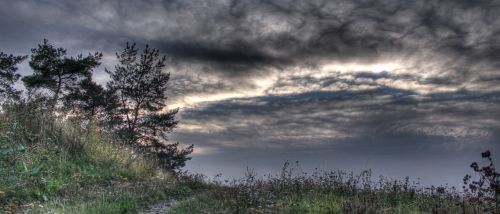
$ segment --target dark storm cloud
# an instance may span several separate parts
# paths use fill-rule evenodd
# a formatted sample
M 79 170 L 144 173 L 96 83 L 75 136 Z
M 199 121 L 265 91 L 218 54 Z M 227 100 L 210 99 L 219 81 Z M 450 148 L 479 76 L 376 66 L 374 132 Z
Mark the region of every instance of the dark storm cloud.
M 268 67 L 280 69 L 300 64 L 317 65 L 329 61 L 345 61 L 370 62 L 392 56 L 425 57 L 430 54 L 439 57 L 434 59 L 449 61 L 448 69 L 467 76 L 472 72 L 479 72 L 476 67 L 499 69 L 500 40 L 497 35 L 500 30 L 497 12 L 500 7 L 499 1 L 413 1 L 395 0 L 373 1 L 362 0 L 310 1 L 279 0 L 273 1 L 216 1 L 208 3 L 203 1 L 88 1 L 84 2 L 64 1 L 12 1 L 4 0 L 1 15 L 14 18 L 2 19 L 2 26 L 9 26 L 7 35 L 3 33 L 2 40 L 21 43 L 31 37 L 47 37 L 64 38 L 68 31 L 80 41 L 72 41 L 76 46 L 95 41 L 94 48 L 98 49 L 110 42 L 117 43 L 113 48 L 120 47 L 125 40 L 132 40 L 140 43 L 151 42 L 177 60 L 197 61 L 209 67 L 212 71 L 230 74 L 258 72 Z M 112 53 L 117 50 L 104 50 Z M 17 24 L 13 26 L 15 22 L 28 24 Z
M 154 43 L 155 47 L 159 48 L 166 54 L 173 57 L 176 60 L 181 60 L 190 63 L 195 63 L 200 61 L 209 66 L 216 71 L 230 71 L 234 74 L 238 74 L 257 69 L 266 69 L 265 65 L 270 65 L 274 64 L 276 66 L 285 62 L 285 60 L 279 59 L 261 52 L 252 45 L 245 44 L 244 42 L 237 42 L 227 47 L 215 47 L 211 44 L 187 43 L 183 41 L 174 41 L 170 42 L 158 42 Z
M 333 86 L 343 90 L 366 86 L 383 90 L 390 96 L 419 96 L 420 90 L 394 87 L 402 82 L 428 87 L 453 86 L 460 89 L 473 84 L 477 87 L 494 85 L 499 81 L 500 58 L 500 21 L 497 14 L 500 5 L 499 1 L 435 1 L 427 0 L 415 1 L 393 0 L 374 1 L 364 0 L 307 1 L 279 0 L 240 1 L 236 0 L 207 2 L 199 0 L 187 1 L 101 1 L 97 0 L 81 2 L 49 0 L 43 1 L 14 1 L 2 0 L 1 16 L 0 23 L 5 27 L 0 37 L 1 47 L 13 50 L 17 47 L 39 41 L 44 37 L 52 38 L 63 46 L 74 49 L 83 48 L 104 51 L 111 57 L 128 40 L 140 43 L 150 43 L 172 58 L 172 64 L 181 71 L 173 75 L 173 95 L 180 97 L 186 94 L 213 94 L 255 88 L 255 84 L 248 81 L 248 77 L 270 75 L 277 69 L 284 73 L 265 92 L 272 95 L 275 89 L 299 86 L 306 88 L 290 92 L 318 102 L 324 99 L 321 90 Z M 339 78 L 339 73 L 320 78 L 287 75 L 288 71 L 301 66 L 313 70 L 327 63 L 371 63 L 398 58 L 403 63 L 408 61 L 420 68 L 421 73 L 429 72 L 424 66 L 437 64 L 433 70 L 442 75 L 436 76 L 434 72 L 424 76 L 386 72 L 357 71 L 346 78 Z M 297 97 L 271 96 L 272 100 L 290 99 L 296 102 L 303 102 Z M 309 107 L 320 112 L 336 106 L 323 105 Z M 356 99 L 357 94 L 348 94 L 348 99 Z M 259 103 L 263 100 L 248 100 Z M 382 109 L 386 106 L 375 106 Z M 307 124 L 312 127 L 318 124 Z

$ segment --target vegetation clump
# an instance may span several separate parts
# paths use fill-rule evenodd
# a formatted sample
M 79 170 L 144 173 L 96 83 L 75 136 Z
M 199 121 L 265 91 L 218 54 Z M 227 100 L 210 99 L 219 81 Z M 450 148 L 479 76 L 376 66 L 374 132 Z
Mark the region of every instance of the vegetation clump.
M 466 175 L 463 180 L 465 185 L 463 186 L 464 192 L 464 197 L 468 199 L 469 203 L 473 204 L 481 208 L 477 210 L 477 212 L 494 213 L 500 213 L 500 173 L 496 171 L 490 151 L 486 151 L 481 154 L 482 158 L 486 159 L 486 163 L 481 167 L 477 162 L 473 162 L 470 167 L 474 170 L 478 176 L 478 180 L 472 180 L 472 175 Z

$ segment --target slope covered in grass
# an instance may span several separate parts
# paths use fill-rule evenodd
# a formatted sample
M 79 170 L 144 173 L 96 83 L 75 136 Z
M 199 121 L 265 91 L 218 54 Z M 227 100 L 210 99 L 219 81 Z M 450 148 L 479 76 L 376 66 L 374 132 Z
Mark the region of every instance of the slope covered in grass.
M 102 133 L 94 126 L 82 127 L 67 120 L 58 119 L 53 115 L 37 112 L 35 106 L 27 105 L 18 105 L 14 106 L 5 106 L 0 116 L 0 203 L 3 213 L 135 213 L 150 204 L 163 199 L 179 197 L 188 192 L 185 188 L 174 188 L 175 180 L 171 175 L 160 170 L 153 159 L 140 153 L 134 152 L 131 147 L 111 140 L 107 133 Z

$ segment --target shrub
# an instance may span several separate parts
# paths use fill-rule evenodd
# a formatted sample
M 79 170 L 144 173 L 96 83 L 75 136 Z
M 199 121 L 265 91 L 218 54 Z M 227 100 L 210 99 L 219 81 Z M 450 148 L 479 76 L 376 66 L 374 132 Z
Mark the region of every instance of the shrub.
M 480 206 L 482 212 L 489 212 L 500 213 L 500 209 L 499 205 L 500 201 L 499 197 L 500 191 L 500 173 L 497 172 L 492 159 L 490 151 L 486 151 L 481 154 L 482 158 L 486 159 L 486 163 L 481 167 L 477 162 L 473 162 L 470 166 L 473 170 L 478 176 L 478 180 L 472 180 L 472 175 L 466 175 L 463 180 L 464 180 L 464 185 L 463 187 L 465 195 L 470 202 L 476 204 Z

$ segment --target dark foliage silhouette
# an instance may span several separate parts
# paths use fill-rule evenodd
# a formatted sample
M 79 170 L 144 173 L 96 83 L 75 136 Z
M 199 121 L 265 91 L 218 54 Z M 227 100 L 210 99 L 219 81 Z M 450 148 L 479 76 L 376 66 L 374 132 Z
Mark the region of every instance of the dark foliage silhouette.
M 471 203 L 476 203 L 482 207 L 481 212 L 494 213 L 500 213 L 499 205 L 500 181 L 500 173 L 496 171 L 490 151 L 484 151 L 481 155 L 485 160 L 485 162 L 482 166 L 476 162 L 473 162 L 470 166 L 473 170 L 478 176 L 477 180 L 472 180 L 472 175 L 466 175 L 463 180 L 464 180 L 464 192 L 470 199 Z
M 112 112 L 118 105 L 118 101 L 116 96 L 110 91 L 98 84 L 87 78 L 79 82 L 77 87 L 71 88 L 68 93 L 64 98 L 64 106 L 70 114 L 79 119 L 84 120 L 90 123 L 96 122 L 100 124 L 106 123 L 114 119 L 113 116 L 116 115 Z M 96 121 L 97 118 L 100 121 Z
M 15 72 L 19 69 L 15 66 L 27 58 L 27 56 L 15 56 L 11 54 L 10 55 L 0 52 L 0 96 L 3 102 L 7 101 L 18 100 L 21 92 L 13 88 L 13 84 L 20 78 L 20 75 Z
M 72 89 L 78 86 L 79 81 L 83 79 L 90 79 L 94 68 L 98 66 L 102 57 L 101 53 L 90 54 L 84 58 L 81 54 L 76 57 L 66 57 L 66 50 L 62 48 L 56 48 L 49 43 L 48 40 L 44 39 L 43 43 L 39 44 L 37 48 L 32 49 L 32 53 L 29 65 L 33 70 L 33 74 L 22 78 L 24 84 L 28 90 L 32 91 L 35 89 L 44 89 L 52 94 L 49 105 L 53 108 L 57 105 L 59 100 L 67 94 Z
M 151 151 L 155 153 L 158 157 L 158 161 L 161 166 L 166 169 L 169 169 L 175 172 L 176 171 L 185 166 L 186 161 L 192 159 L 188 155 L 192 153 L 194 146 L 192 145 L 186 148 L 180 149 L 179 147 L 179 143 L 167 144 L 163 144 L 157 141 L 154 141 L 152 146 L 150 147 Z

